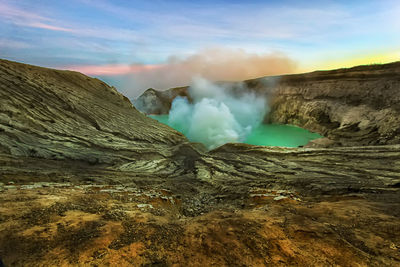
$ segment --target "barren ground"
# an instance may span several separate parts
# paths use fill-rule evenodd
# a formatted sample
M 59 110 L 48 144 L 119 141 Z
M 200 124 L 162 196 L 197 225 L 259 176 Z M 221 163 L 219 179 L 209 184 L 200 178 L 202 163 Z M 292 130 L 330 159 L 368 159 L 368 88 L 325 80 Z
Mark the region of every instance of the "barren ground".
M 180 199 L 167 190 L 146 190 L 133 184 L 118 185 L 55 183 L 44 183 L 14 184 L 3 185 L 0 197 L 0 249 L 5 266 L 66 266 L 70 265 L 93 266 L 260 266 L 268 265 L 275 266 L 400 266 L 400 227 L 398 214 L 388 214 L 387 209 L 357 196 L 322 199 L 318 202 L 303 199 L 294 192 L 269 190 L 256 187 L 249 199 L 243 199 L 243 209 L 227 206 L 223 209 L 216 209 L 197 216 L 185 216 Z

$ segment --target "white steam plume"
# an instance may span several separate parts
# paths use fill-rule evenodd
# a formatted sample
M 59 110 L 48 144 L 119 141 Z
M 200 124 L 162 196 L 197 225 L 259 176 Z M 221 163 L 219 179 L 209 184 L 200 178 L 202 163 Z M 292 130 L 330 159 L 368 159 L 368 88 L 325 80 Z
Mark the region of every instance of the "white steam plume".
M 189 93 L 194 101 L 191 104 L 186 98 L 178 97 L 173 101 L 169 115 L 169 125 L 179 130 L 187 136 L 192 142 L 200 142 L 206 145 L 208 149 L 212 149 L 229 142 L 244 142 L 253 129 L 261 123 L 268 109 L 264 97 L 258 97 L 254 94 L 248 92 L 242 83 L 240 92 L 233 93 L 232 89 L 227 85 L 216 85 L 202 78 L 194 78 L 192 84 L 189 89 Z

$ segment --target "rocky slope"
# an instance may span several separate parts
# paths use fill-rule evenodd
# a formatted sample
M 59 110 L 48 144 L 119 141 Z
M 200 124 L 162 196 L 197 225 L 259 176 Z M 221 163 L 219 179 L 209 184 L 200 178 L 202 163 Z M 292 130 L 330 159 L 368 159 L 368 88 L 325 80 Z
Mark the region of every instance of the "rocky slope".
M 291 149 L 262 147 L 240 144 L 228 144 L 207 153 L 200 145 L 190 143 L 179 133 L 141 114 L 120 94 L 100 81 L 75 72 L 59 71 L 26 65 L 2 60 L 0 66 L 0 110 L 0 257 L 7 266 L 117 265 L 122 266 L 294 266 L 336 265 L 341 266 L 400 266 L 400 145 L 386 145 L 322 148 L 305 148 Z
M 337 145 L 361 145 L 400 144 L 400 91 L 400 62 L 388 64 L 364 66 L 330 71 L 319 71 L 311 73 L 260 78 L 246 81 L 244 83 L 250 91 L 256 92 L 268 99 L 271 111 L 265 119 L 268 122 L 292 124 L 317 132 L 333 141 L 324 144 Z M 150 96 L 153 100 L 152 104 L 159 104 L 164 109 L 149 110 L 145 105 L 141 105 L 143 112 L 168 113 L 167 109 L 176 95 L 175 91 L 179 90 L 180 95 L 188 95 L 187 88 L 185 93 L 184 88 L 172 89 L 162 92 L 147 91 L 137 99 L 134 103 L 145 103 Z M 231 85 L 235 91 L 235 84 Z
M 134 101 L 135 107 L 141 111 L 147 114 L 168 114 L 171 107 L 172 100 L 178 96 L 182 96 L 190 98 L 187 92 L 187 87 L 179 87 L 177 88 L 173 88 L 172 90 L 160 91 L 151 88 L 146 90 L 144 94 Z
M 82 160 L 94 163 L 108 163 L 147 158 L 162 158 L 172 155 L 173 146 L 187 142 L 184 136 L 157 122 L 147 118 L 133 107 L 128 99 L 101 81 L 76 72 L 54 70 L 26 65 L 8 61 L 0 60 L 0 152 L 17 156 L 26 156 L 50 159 L 65 159 Z

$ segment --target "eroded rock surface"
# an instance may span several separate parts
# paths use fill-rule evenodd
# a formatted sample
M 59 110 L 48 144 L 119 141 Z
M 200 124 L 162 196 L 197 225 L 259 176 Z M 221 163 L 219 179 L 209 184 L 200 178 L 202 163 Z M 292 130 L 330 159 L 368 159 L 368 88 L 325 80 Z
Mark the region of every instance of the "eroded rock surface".
M 94 163 L 106 163 L 151 158 L 162 158 L 172 155 L 174 146 L 188 141 L 184 136 L 168 127 L 154 120 L 147 118 L 133 107 L 128 99 L 100 80 L 91 78 L 77 72 L 63 71 L 37 67 L 1 60 L 0 65 L 0 152 L 12 155 L 45 158 L 82 160 Z
M 134 102 L 135 107 L 141 111 L 147 114 L 168 114 L 171 107 L 172 101 L 175 97 L 180 96 L 186 97 L 190 98 L 187 93 L 187 87 L 179 87 L 172 90 L 160 91 L 151 88 L 146 90 L 141 96 L 137 98 Z
M 271 99 L 271 112 L 268 118 L 273 122 L 295 124 L 313 131 L 316 131 L 342 145 L 400 144 L 400 63 L 391 63 L 393 64 L 364 66 L 323 72 L 315 72 L 307 74 L 282 76 Z M 255 82 L 255 88 L 259 87 L 258 81 L 247 81 L 251 84 Z
M 75 72 L 57 71 L 1 60 L 0 181 L 0 257 L 7 266 L 59 266 L 63 265 L 160 266 L 316 266 L 395 266 L 400 264 L 400 145 L 384 145 L 366 146 L 361 137 L 360 146 L 324 148 L 272 148 L 230 143 L 207 153 L 201 145 L 189 143 L 181 134 L 141 114 L 120 94 L 100 81 Z

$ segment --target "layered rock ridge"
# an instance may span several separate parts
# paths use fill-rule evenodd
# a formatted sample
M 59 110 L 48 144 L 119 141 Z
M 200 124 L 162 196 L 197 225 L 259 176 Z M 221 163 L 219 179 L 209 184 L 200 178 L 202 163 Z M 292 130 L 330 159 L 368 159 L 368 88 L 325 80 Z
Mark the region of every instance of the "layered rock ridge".
M 161 159 L 171 156 L 176 145 L 187 143 L 186 137 L 157 121 L 148 118 L 134 108 L 128 99 L 100 80 L 88 77 L 80 73 L 43 68 L 4 60 L 0 60 L 0 153 L 16 156 L 34 157 L 48 159 L 62 159 L 81 160 L 93 163 L 109 163 L 125 161 L 152 159 Z
M 400 62 L 390 64 L 365 66 L 329 71 L 320 71 L 306 74 L 282 76 L 271 99 L 271 112 L 268 119 L 273 122 L 294 124 L 319 133 L 333 140 L 339 145 L 351 146 L 356 145 L 400 144 Z M 246 82 L 250 84 L 254 84 L 255 88 L 260 88 L 260 80 Z

